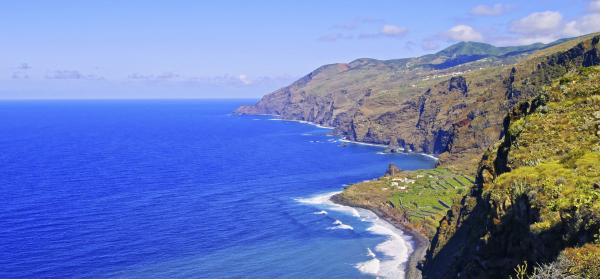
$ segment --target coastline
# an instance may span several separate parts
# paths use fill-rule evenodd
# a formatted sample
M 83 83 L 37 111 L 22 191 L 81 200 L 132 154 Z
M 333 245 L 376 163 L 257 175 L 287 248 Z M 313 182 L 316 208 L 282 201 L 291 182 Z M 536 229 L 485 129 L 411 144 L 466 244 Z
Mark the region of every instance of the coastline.
M 283 121 L 294 122 L 314 126 L 318 128 L 326 129 L 331 130 L 337 129 L 335 127 L 327 126 L 312 122 L 303 120 L 299 120 L 282 118 L 280 115 L 272 114 L 245 114 L 235 113 L 238 115 L 244 115 L 248 116 L 249 115 L 264 116 L 275 117 L 267 120 L 274 121 Z M 341 137 L 337 140 L 344 143 L 353 144 L 383 148 L 387 148 L 388 146 L 384 144 L 371 143 L 358 141 L 350 140 L 344 137 Z M 417 154 L 430 158 L 437 161 L 440 159 L 433 154 L 423 153 L 417 152 Z M 415 152 L 409 151 L 405 151 L 403 148 L 404 152 L 409 154 Z
M 329 201 L 338 205 L 366 210 L 374 214 L 386 223 L 408 235 L 412 238 L 412 249 L 405 264 L 405 278 L 410 279 L 421 279 L 422 275 L 421 271 L 418 267 L 419 263 L 424 259 L 430 244 L 429 239 L 422 234 L 411 227 L 409 222 L 402 216 L 395 216 L 392 212 L 386 213 L 382 208 L 370 205 L 366 205 L 356 204 L 341 198 L 341 192 L 329 197 Z M 335 129 L 335 127 L 330 127 L 307 121 L 301 120 L 286 119 L 282 118 L 278 115 L 268 114 L 253 114 L 257 115 L 275 117 L 267 120 L 287 121 L 305 124 L 325 129 Z M 349 140 L 345 138 L 340 138 L 339 141 L 351 144 L 355 144 L 383 148 L 388 148 L 383 144 L 375 144 Z M 436 161 L 440 159 L 432 154 L 421 153 L 416 154 L 428 157 Z
M 416 269 L 419 257 L 424 255 L 428 242 L 423 242 L 423 238 L 409 229 L 400 225 L 386 215 L 376 210 L 335 201 L 335 197 L 341 195 L 341 191 L 324 193 L 307 197 L 294 199 L 300 203 L 316 207 L 321 210 L 312 214 L 327 215 L 329 211 L 334 211 L 353 216 L 363 222 L 371 223 L 367 231 L 373 234 L 387 236 L 387 240 L 378 244 L 373 250 L 368 249 L 368 254 L 371 258 L 370 260 L 357 263 L 354 265 L 361 273 L 374 276 L 377 278 L 421 278 L 420 271 Z M 333 223 L 336 226 L 329 229 L 344 229 L 355 230 L 352 226 L 345 224 L 338 220 Z M 374 250 L 386 256 L 382 257 L 377 257 L 373 252 Z
M 386 213 L 378 207 L 368 206 L 353 203 L 344 199 L 340 196 L 341 192 L 332 196 L 330 199 L 333 203 L 340 205 L 367 210 L 371 212 L 394 227 L 411 236 L 412 238 L 413 250 L 410 254 L 406 263 L 405 279 L 422 279 L 422 274 L 420 269 L 418 269 L 418 265 L 425 257 L 426 252 L 430 244 L 428 239 L 419 232 L 408 226 L 407 225 L 408 221 L 402 218 L 395 218 L 393 214 Z

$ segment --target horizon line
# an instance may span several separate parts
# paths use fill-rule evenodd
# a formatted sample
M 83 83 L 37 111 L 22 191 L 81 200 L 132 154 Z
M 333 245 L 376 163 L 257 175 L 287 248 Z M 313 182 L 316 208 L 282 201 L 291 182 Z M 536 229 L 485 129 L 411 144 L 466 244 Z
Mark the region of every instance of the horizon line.
M 212 98 L 207 98 L 10 98 L 4 99 L 0 98 L 0 102 L 25 101 L 150 101 L 154 100 L 159 101 L 163 100 L 166 101 L 192 101 L 196 100 L 201 101 L 236 100 L 258 100 L 262 97 L 250 98 L 226 98 L 228 97 L 220 98 Z

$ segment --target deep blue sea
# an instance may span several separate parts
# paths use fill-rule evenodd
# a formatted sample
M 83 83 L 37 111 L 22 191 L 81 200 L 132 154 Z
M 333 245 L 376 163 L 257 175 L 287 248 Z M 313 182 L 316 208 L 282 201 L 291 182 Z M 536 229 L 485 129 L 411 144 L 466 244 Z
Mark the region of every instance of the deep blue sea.
M 343 185 L 381 176 L 390 162 L 394 162 L 403 169 L 431 168 L 435 163 L 433 159 L 417 154 L 383 155 L 380 147 L 349 144 L 344 147 L 330 130 L 295 122 L 274 120 L 268 116 L 237 116 L 230 114 L 237 106 L 255 101 L 26 101 L 0 102 L 0 278 L 372 278 L 376 275 L 400 274 L 403 262 L 410 251 L 410 239 L 367 212 L 327 203 L 329 193 L 342 190 Z

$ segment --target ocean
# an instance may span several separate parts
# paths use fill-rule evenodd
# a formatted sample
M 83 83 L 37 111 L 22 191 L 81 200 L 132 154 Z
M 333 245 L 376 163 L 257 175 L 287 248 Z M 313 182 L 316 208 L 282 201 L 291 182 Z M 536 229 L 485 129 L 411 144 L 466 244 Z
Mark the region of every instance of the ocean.
M 342 143 L 327 129 L 303 123 L 277 120 L 269 116 L 238 116 L 230 114 L 238 105 L 254 103 L 254 100 L 220 100 L 200 101 L 151 100 L 146 101 L 0 101 L 0 278 L 365 278 L 402 276 L 402 266 L 412 248 L 411 238 L 366 211 L 331 204 L 326 198 L 349 184 L 381 176 L 391 161 L 406 170 L 434 167 L 435 159 L 418 154 L 383 154 L 381 147 Z

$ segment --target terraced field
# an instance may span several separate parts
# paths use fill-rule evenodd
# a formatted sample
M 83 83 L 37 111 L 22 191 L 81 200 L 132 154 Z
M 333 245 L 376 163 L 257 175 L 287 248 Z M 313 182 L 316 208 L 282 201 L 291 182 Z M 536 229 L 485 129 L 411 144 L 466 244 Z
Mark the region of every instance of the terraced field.
M 378 179 L 353 185 L 347 188 L 342 194 L 346 199 L 351 200 L 357 204 L 367 204 L 373 206 L 383 206 L 390 207 L 402 214 L 416 227 L 426 235 L 432 235 L 437 227 L 439 221 L 456 199 L 461 198 L 474 183 L 473 177 L 455 173 L 447 169 L 440 168 L 430 170 L 404 171 L 392 176 L 385 176 Z
M 417 171 L 403 174 L 410 179 L 414 179 L 415 183 L 406 184 L 406 190 L 400 190 L 393 194 L 389 200 L 394 207 L 403 209 L 411 222 L 420 221 L 430 222 L 426 218 L 432 221 L 436 221 L 446 213 L 455 198 L 462 196 L 465 192 L 473 183 L 473 178 L 463 175 L 453 173 L 446 169 L 437 168 L 439 169 Z M 390 181 L 395 178 L 389 177 L 385 177 L 383 182 Z

